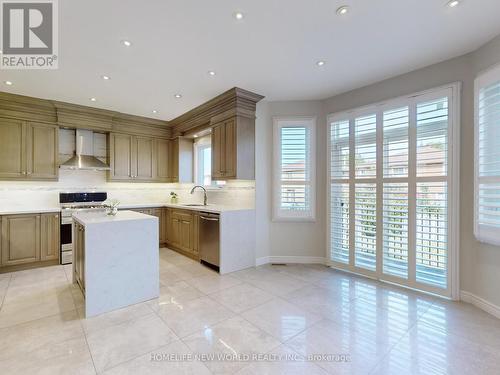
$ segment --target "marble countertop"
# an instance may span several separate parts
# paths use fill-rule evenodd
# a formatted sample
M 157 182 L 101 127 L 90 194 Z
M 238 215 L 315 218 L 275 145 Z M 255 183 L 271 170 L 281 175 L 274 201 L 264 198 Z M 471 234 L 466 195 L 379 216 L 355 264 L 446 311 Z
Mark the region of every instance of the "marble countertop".
M 0 207 L 0 216 L 3 215 L 25 214 L 40 213 L 44 213 L 59 212 L 62 210 L 58 207 L 46 207 L 26 206 L 20 206 L 16 207 Z
M 255 210 L 253 208 L 215 204 L 209 204 L 206 206 L 201 205 L 191 206 L 186 206 L 190 203 L 180 203 L 174 204 L 162 202 L 152 203 L 139 203 L 124 203 L 117 206 L 121 210 L 147 208 L 161 208 L 165 207 L 183 209 L 195 211 L 201 211 L 215 213 L 221 213 L 231 211 L 242 211 Z M 0 216 L 7 215 L 41 213 L 59 212 L 61 211 L 60 207 L 26 206 L 22 206 L 0 207 Z
M 132 211 L 119 211 L 115 216 L 108 215 L 104 212 L 89 211 L 77 212 L 73 214 L 73 218 L 81 224 L 85 226 L 90 224 L 94 224 L 114 222 L 118 222 L 136 220 L 157 220 L 157 218 L 152 216 Z

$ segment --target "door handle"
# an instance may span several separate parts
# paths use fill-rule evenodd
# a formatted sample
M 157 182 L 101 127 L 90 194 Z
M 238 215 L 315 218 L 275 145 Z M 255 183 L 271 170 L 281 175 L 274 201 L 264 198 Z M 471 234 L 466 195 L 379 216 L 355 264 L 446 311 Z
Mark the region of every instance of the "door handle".
M 209 221 L 219 221 L 219 218 L 214 218 L 210 217 L 200 216 L 201 219 Z

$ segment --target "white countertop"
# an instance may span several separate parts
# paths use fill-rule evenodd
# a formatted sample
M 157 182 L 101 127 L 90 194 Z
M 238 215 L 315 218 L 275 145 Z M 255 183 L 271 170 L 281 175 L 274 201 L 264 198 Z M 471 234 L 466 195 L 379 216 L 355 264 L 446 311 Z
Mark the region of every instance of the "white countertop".
M 174 204 L 162 202 L 155 203 L 124 203 L 117 206 L 121 210 L 147 208 L 161 208 L 165 207 L 183 209 L 195 211 L 201 211 L 215 213 L 221 213 L 231 211 L 245 211 L 254 210 L 254 208 L 209 204 L 206 206 L 201 205 L 193 206 L 186 206 L 187 203 L 180 203 Z M 26 206 L 12 206 L 10 207 L 0 207 L 0 216 L 5 215 L 25 214 L 42 213 L 59 212 L 61 211 L 60 207 L 48 207 Z
M 0 216 L 3 215 L 26 214 L 39 213 L 44 213 L 59 212 L 61 211 L 60 207 L 50 207 L 22 206 L 19 206 L 15 207 L 0 207 Z
M 93 224 L 128 221 L 135 220 L 157 220 L 156 217 L 132 211 L 126 211 L 120 211 L 115 215 L 108 215 L 104 212 L 89 211 L 77 212 L 73 214 L 73 218 L 81 224 L 85 226 Z

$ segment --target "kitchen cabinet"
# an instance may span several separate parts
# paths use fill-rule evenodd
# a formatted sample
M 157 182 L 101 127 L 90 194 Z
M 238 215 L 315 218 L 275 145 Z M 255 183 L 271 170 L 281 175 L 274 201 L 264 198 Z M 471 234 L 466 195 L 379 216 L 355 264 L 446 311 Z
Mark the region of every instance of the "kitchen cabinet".
M 220 121 L 214 120 L 211 136 L 212 148 L 212 179 L 217 180 L 240 179 L 247 179 L 251 180 L 255 178 L 255 120 L 243 117 L 236 116 Z
M 85 291 L 85 227 L 77 222 L 74 222 L 73 229 L 73 264 L 74 279 L 79 285 L 83 292 Z
M 41 214 L 40 220 L 41 234 L 41 242 L 40 247 L 41 261 L 54 260 L 59 260 L 60 248 L 60 219 L 58 213 L 48 213 L 44 214 Z
M 151 137 L 134 136 L 126 134 L 110 133 L 109 148 L 110 169 L 107 180 L 114 181 L 160 182 L 167 182 L 171 179 L 169 175 L 171 155 L 169 150 L 170 148 L 169 140 L 155 139 Z
M 171 147 L 171 141 L 164 139 L 155 139 L 156 167 L 156 180 L 159 182 L 171 182 L 170 169 L 170 161 L 172 156 L 170 151 Z
M 168 209 L 168 221 L 167 242 L 168 246 L 174 250 L 181 252 L 183 254 L 195 259 L 198 259 L 198 247 L 195 234 L 196 224 L 196 214 L 188 210 Z
M 49 124 L 23 121 L 10 119 L 0 118 L 0 179 L 15 180 L 57 180 L 58 176 L 58 126 Z
M 178 137 L 170 141 L 170 182 L 187 183 L 193 183 L 193 138 Z
M 132 165 L 133 139 L 131 135 L 111 133 L 109 141 L 110 169 L 108 176 L 108 179 L 114 181 L 129 180 L 133 179 Z
M 40 261 L 40 214 L 24 214 L 22 215 L 7 215 L 2 217 L 1 256 L 1 263 L 2 267 L 20 265 Z

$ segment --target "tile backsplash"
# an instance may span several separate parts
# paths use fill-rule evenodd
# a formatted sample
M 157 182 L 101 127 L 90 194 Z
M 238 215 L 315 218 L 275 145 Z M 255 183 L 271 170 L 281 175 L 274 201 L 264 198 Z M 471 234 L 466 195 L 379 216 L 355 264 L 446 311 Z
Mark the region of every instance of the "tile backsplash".
M 106 191 L 109 197 L 118 199 L 123 203 L 153 203 L 168 202 L 170 192 L 175 191 L 179 196 L 179 202 L 203 202 L 203 193 L 199 190 L 192 195 L 188 193 L 195 184 L 141 183 L 118 183 L 106 181 L 106 172 L 98 171 L 65 170 L 61 169 L 58 182 L 50 181 L 46 182 L 40 181 L 33 182 L 27 181 L 0 181 L 0 209 L 16 208 L 20 207 L 37 208 L 58 207 L 59 192 L 96 191 Z M 222 187 L 208 190 L 208 197 L 209 203 L 250 208 L 255 206 L 255 181 L 231 181 Z

